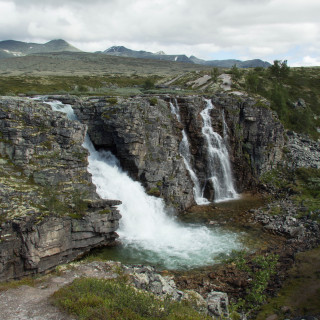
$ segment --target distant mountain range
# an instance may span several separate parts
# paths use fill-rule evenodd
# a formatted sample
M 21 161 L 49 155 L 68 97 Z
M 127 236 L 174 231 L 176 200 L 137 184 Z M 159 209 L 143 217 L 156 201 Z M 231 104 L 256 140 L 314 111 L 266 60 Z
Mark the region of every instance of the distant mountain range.
M 222 60 L 211 60 L 207 61 L 194 56 L 188 57 L 185 55 L 166 55 L 163 51 L 155 53 L 144 51 L 137 51 L 129 49 L 123 46 L 113 46 L 103 52 L 105 54 L 116 56 L 138 58 L 151 59 L 182 62 L 198 64 L 219 67 L 231 68 L 234 64 L 235 65 L 240 68 L 261 67 L 267 68 L 271 65 L 269 62 L 263 61 L 259 59 L 248 60 L 244 61 L 232 59 Z
M 163 52 L 163 51 L 155 53 L 144 51 L 137 51 L 129 49 L 123 46 L 113 46 L 103 52 L 104 54 L 116 56 L 127 57 L 136 58 L 153 59 L 157 60 L 174 61 L 181 62 L 194 63 L 185 55 L 168 55 Z
M 61 52 L 67 51 L 70 52 L 80 52 L 82 51 L 71 45 L 67 42 L 61 39 L 56 39 L 58 40 L 53 40 L 48 42 L 44 44 L 32 43 L 28 43 L 19 41 L 11 40 L 0 41 L 0 58 L 4 58 L 24 56 L 37 53 Z
M 172 61 L 204 65 L 216 67 L 221 67 L 230 68 L 234 65 L 240 68 L 261 67 L 269 67 L 270 63 L 257 59 L 244 61 L 232 59 L 222 60 L 211 60 L 207 61 L 193 56 L 188 57 L 184 54 L 174 55 L 167 55 L 162 51 L 155 53 L 140 50 L 140 51 L 131 50 L 123 46 L 113 46 L 104 51 L 98 53 L 114 56 L 135 58 L 144 59 L 150 59 L 168 61 Z M 48 42 L 44 44 L 32 43 L 28 43 L 19 41 L 11 40 L 0 41 L 0 59 L 3 58 L 20 57 L 35 54 L 39 54 L 57 52 L 81 52 L 81 51 L 64 40 L 59 39 Z

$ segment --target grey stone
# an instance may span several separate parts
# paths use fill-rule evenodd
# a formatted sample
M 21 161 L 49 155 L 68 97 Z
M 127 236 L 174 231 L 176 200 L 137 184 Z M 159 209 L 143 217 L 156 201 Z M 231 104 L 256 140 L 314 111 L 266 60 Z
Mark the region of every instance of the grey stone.
M 229 303 L 227 294 L 223 292 L 219 292 L 213 291 L 208 294 L 206 301 L 207 303 L 208 312 L 210 316 L 219 317 L 224 317 L 228 318 L 229 316 L 229 312 L 228 307 Z

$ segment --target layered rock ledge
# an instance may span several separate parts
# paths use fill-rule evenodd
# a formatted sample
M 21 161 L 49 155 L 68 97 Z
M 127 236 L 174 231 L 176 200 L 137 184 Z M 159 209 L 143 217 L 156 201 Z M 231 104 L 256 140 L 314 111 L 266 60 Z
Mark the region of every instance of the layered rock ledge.
M 103 200 L 99 198 L 91 181 L 91 176 L 87 170 L 87 152 L 82 146 L 87 127 L 76 121 L 69 121 L 64 114 L 52 111 L 49 105 L 28 99 L 1 97 L 0 102 L 0 258 L 0 281 L 45 271 L 63 263 L 70 261 L 94 247 L 111 244 L 117 237 L 116 232 L 120 215 L 116 208 L 120 201 L 113 201 Z

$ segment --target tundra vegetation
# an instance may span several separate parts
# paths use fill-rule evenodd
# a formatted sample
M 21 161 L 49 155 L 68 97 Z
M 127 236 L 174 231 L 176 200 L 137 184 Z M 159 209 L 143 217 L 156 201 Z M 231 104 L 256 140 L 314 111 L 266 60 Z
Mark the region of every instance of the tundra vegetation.
M 177 94 L 200 94 L 209 95 L 219 90 L 220 74 L 230 74 L 233 81 L 232 90 L 248 93 L 259 99 L 267 99 L 270 103 L 270 108 L 275 111 L 282 122 L 287 129 L 308 135 L 315 139 L 319 138 L 320 116 L 320 69 L 316 67 L 310 68 L 289 68 L 286 61 L 275 61 L 271 67 L 267 68 L 240 69 L 235 66 L 230 69 L 214 68 L 203 68 L 199 70 L 186 70 L 165 75 L 153 71 L 148 74 L 139 75 L 135 73 L 129 74 L 63 75 L 34 74 L 30 75 L 0 75 L 0 95 L 72 94 L 81 96 L 94 95 L 110 95 L 107 102 L 111 105 L 117 104 L 117 96 L 127 96 L 146 93 L 150 94 L 172 93 Z M 58 291 L 54 296 L 55 304 L 82 319 L 205 319 L 205 315 L 200 315 L 187 304 L 157 299 L 149 294 L 137 291 L 127 285 L 125 279 L 118 281 L 110 281 L 91 279 L 78 279 L 70 285 Z M 286 196 L 289 192 L 297 205 L 303 205 L 307 210 L 299 212 L 297 218 L 311 214 L 311 219 L 320 222 L 320 169 L 302 168 L 296 170 L 281 168 L 266 173 L 263 178 L 263 182 L 275 190 L 277 197 Z M 266 288 L 275 272 L 278 257 L 274 255 L 266 256 L 257 256 L 250 260 L 240 254 L 234 262 L 239 269 L 247 273 L 252 280 L 244 298 L 233 305 L 235 310 L 258 310 L 267 299 Z M 303 284 L 296 279 L 299 270 L 307 274 L 306 279 L 315 279 L 320 276 L 309 269 L 313 262 L 319 264 L 319 248 L 309 254 L 305 253 L 298 256 L 302 267 L 298 270 L 294 270 L 278 297 L 273 297 L 260 311 L 257 319 L 263 319 L 274 310 L 278 310 L 285 304 L 296 306 L 295 297 L 302 286 L 307 291 L 307 280 Z M 43 205 L 50 211 L 68 212 L 54 190 L 43 189 L 44 199 Z M 73 217 L 81 218 L 89 205 L 83 199 L 84 195 L 77 193 L 69 195 L 74 204 L 72 212 L 68 213 Z M 208 74 L 211 78 L 208 83 L 194 86 L 194 81 Z M 307 302 L 300 299 L 297 304 L 302 313 L 306 307 Z M 316 288 L 314 296 L 309 298 L 317 305 L 315 298 L 319 298 L 320 289 Z M 150 97 L 150 104 L 156 107 L 158 102 L 157 97 Z M 160 194 L 159 187 L 148 190 L 150 194 Z M 316 307 L 312 312 L 320 312 Z M 281 214 L 275 210 L 272 214 Z M 235 319 L 239 315 L 234 311 Z
M 232 81 L 232 90 L 240 91 L 262 99 L 267 99 L 270 103 L 270 108 L 275 111 L 286 128 L 301 133 L 305 133 L 317 139 L 320 135 L 317 129 L 320 125 L 320 78 L 319 67 L 300 67 L 292 68 L 287 66 L 287 61 L 276 61 L 268 68 L 257 67 L 253 68 L 241 69 L 234 65 L 231 69 L 202 67 L 195 70 L 184 69 L 185 64 L 177 64 L 177 67 L 166 70 L 165 75 L 162 69 L 157 67 L 156 62 L 148 65 L 144 74 L 137 74 L 133 69 L 131 73 L 110 73 L 71 75 L 58 75 L 48 72 L 37 74 L 0 74 L 0 95 L 13 95 L 24 94 L 28 95 L 47 94 L 99 95 L 124 96 L 138 95 L 146 93 L 153 94 L 169 93 L 174 94 L 211 94 L 221 90 L 219 85 L 224 81 L 218 77 L 222 74 L 230 74 Z M 208 79 L 203 83 L 196 83 L 196 80 L 207 75 Z
M 169 296 L 163 299 L 158 298 L 152 294 L 141 290 L 138 290 L 127 284 L 125 276 L 114 280 L 106 280 L 87 278 L 76 279 L 72 284 L 57 291 L 53 296 L 56 305 L 82 320 L 98 319 L 105 320 L 109 319 L 148 320 L 156 319 L 179 320 L 198 320 L 212 319 L 211 317 L 201 314 L 192 308 L 192 302 L 175 302 L 171 300 Z

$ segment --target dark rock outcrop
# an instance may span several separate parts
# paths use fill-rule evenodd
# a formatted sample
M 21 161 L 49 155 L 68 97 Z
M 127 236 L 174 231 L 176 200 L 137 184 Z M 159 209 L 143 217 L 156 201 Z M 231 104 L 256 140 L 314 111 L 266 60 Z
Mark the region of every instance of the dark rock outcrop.
M 226 140 L 235 183 L 238 192 L 245 190 L 253 190 L 257 184 L 261 175 L 265 172 L 277 166 L 282 160 L 283 147 L 285 142 L 284 137 L 284 130 L 282 125 L 274 113 L 269 109 L 267 105 L 246 96 L 238 96 L 230 94 L 219 94 L 210 98 L 214 106 L 210 113 L 211 118 L 214 131 L 220 134 Z M 181 97 L 177 99 L 178 104 L 180 108 L 181 118 L 189 136 L 191 147 L 191 152 L 194 158 L 194 168 L 201 182 L 206 181 L 207 153 L 207 146 L 202 133 L 203 121 L 199 113 L 205 108 L 206 103 L 202 97 Z M 207 196 L 213 193 L 212 186 L 207 185 Z
M 1 251 L 0 258 L 0 279 L 1 281 L 46 271 L 56 267 L 57 265 L 71 261 L 93 248 L 99 246 L 110 244 L 117 236 L 114 231 L 118 228 L 119 213 L 114 209 L 108 214 L 100 214 L 97 212 L 88 213 L 82 219 L 73 219 L 70 217 L 62 217 L 52 216 L 40 219 L 36 216 L 16 218 L 16 219 L 2 223 L 0 231 L 0 247 Z M 107 200 L 103 206 L 110 208 Z
M 175 100 L 169 96 L 159 96 L 157 97 L 111 98 L 85 99 L 75 105 L 75 111 L 80 121 L 88 125 L 88 133 L 96 147 L 111 150 L 118 158 L 123 168 L 136 180 L 141 182 L 149 193 L 164 198 L 167 205 L 183 210 L 193 204 L 192 182 L 181 157 L 179 147 L 182 137 L 181 130 L 185 129 L 188 135 L 192 157 L 192 166 L 205 190 L 206 197 L 213 201 L 213 186 L 208 182 L 207 165 L 207 145 L 202 133 L 203 122 L 200 113 L 206 106 L 205 98 L 198 96 L 180 97 L 176 99 L 180 109 L 181 122 L 171 113 L 169 103 Z M 210 114 L 214 130 L 225 138 L 227 142 L 237 191 L 252 190 L 257 186 L 260 175 L 278 165 L 282 160 L 284 141 L 284 130 L 275 113 L 270 110 L 266 102 L 261 102 L 245 96 L 239 96 L 231 94 L 221 94 L 210 97 L 215 107 Z
M 120 215 L 114 206 L 121 202 L 104 200 L 99 198 L 91 181 L 91 176 L 87 171 L 87 151 L 81 146 L 86 132 L 86 127 L 78 122 L 69 121 L 64 114 L 52 111 L 49 105 L 27 99 L 9 98 L 0 98 L 0 262 L 0 280 L 14 278 L 47 270 L 52 268 L 63 262 L 68 262 L 92 248 L 97 246 L 111 244 L 117 237 L 116 231 Z

